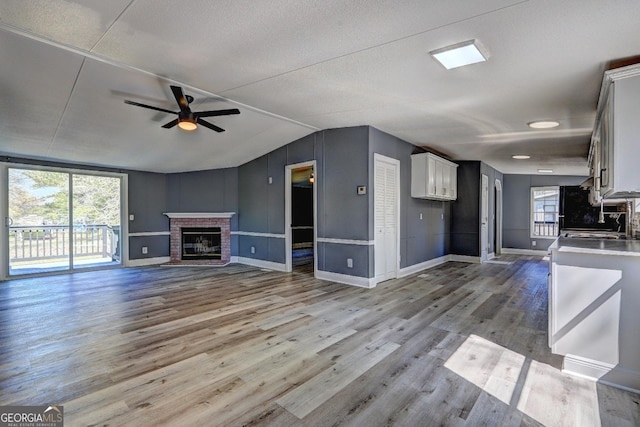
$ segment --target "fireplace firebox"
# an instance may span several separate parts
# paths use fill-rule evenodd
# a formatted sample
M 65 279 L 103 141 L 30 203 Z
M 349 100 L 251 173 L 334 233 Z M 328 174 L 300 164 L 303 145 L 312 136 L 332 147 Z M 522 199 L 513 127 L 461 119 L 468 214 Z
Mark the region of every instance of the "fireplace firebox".
M 204 227 L 190 228 L 181 228 L 181 245 L 182 249 L 181 260 L 219 260 L 222 258 L 221 227 Z
M 236 213 L 232 212 L 169 212 L 164 214 L 170 218 L 170 265 L 200 265 L 221 266 L 229 264 L 231 260 L 231 217 Z M 208 236 L 201 236 L 202 241 L 198 241 L 197 235 L 187 234 L 189 240 L 184 242 L 182 230 L 199 233 L 203 228 Z M 182 254 L 186 248 L 186 256 Z M 185 242 L 187 247 L 182 247 Z

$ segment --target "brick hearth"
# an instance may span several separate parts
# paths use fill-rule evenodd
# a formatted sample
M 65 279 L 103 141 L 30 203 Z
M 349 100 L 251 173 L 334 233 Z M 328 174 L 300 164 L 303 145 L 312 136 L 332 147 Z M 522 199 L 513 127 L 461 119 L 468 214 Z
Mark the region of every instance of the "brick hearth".
M 170 219 L 170 264 L 187 265 L 225 265 L 230 262 L 231 254 L 230 241 L 230 218 L 233 213 L 165 213 Z M 194 228 L 195 227 L 220 227 L 221 231 L 221 259 L 201 260 L 181 260 L 181 254 L 182 250 L 181 245 L 181 228 Z

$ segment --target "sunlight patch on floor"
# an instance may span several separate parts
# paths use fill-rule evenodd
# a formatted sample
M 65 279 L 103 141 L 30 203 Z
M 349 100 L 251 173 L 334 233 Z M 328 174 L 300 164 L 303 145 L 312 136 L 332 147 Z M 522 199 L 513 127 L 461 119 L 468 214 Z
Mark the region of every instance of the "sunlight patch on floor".
M 555 425 L 559 419 L 573 419 L 576 426 L 600 426 L 596 386 L 594 382 L 564 374 L 557 369 L 534 360 L 528 360 L 522 355 L 475 335 L 470 335 L 465 341 L 447 361 L 444 366 L 471 383 L 508 405 L 517 405 L 518 410 L 545 425 Z

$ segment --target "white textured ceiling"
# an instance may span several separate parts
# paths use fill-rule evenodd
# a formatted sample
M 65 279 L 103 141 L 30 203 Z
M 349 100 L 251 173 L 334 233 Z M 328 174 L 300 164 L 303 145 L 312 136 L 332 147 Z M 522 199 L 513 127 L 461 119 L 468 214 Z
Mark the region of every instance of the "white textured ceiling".
M 586 158 L 603 71 L 608 61 L 640 54 L 639 0 L 594 1 L 434 0 L 379 1 L 311 0 L 193 0 L 178 2 L 171 0 L 3 0 L 0 4 L 0 153 L 4 155 L 49 159 L 158 172 L 175 172 L 237 166 L 317 130 L 367 124 L 415 144 L 436 150 L 455 160 L 482 160 L 504 173 L 537 173 L 538 168 L 552 168 L 556 174 L 587 174 Z M 176 111 L 169 84 L 178 84 L 194 97 L 193 110 L 240 108 L 240 115 L 207 119 L 228 131 L 220 134 L 203 128 L 191 133 L 160 127 L 175 116 L 123 104 L 124 98 Z M 427 54 L 431 50 L 469 39 L 477 39 L 490 51 L 488 62 L 447 71 Z M 557 119 L 562 125 L 550 131 L 533 131 L 525 124 L 536 119 Z M 511 154 L 531 154 L 531 160 L 515 162 Z

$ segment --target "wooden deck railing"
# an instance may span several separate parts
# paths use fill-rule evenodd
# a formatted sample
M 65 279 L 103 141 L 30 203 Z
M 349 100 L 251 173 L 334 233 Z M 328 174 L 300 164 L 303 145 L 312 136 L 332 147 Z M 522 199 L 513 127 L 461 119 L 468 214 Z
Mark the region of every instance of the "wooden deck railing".
M 559 234 L 559 227 L 557 222 L 540 222 L 536 221 L 534 224 L 533 236 L 544 237 L 550 237 L 556 238 Z
M 116 252 L 118 241 L 118 231 L 107 225 L 82 225 L 80 226 L 9 226 L 9 245 L 10 261 L 23 261 L 44 260 L 69 257 L 70 251 L 69 233 L 72 233 L 73 256 L 89 256 L 93 255 L 105 257 L 113 256 Z

